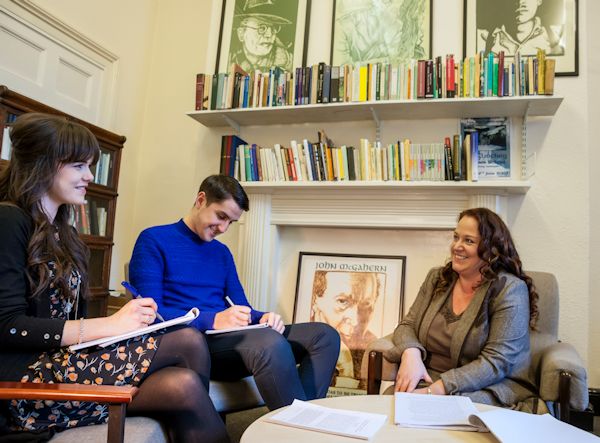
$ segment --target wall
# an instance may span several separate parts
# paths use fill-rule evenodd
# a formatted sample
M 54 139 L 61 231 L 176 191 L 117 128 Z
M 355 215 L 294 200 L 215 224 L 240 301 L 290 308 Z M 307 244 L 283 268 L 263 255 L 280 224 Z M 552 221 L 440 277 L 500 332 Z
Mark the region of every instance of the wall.
M 174 221 L 188 209 L 201 178 L 217 170 L 220 135 L 201 126 L 184 114 L 194 108 L 194 77 L 197 72 L 211 72 L 218 22 L 218 0 L 156 2 L 148 3 L 144 1 L 85 3 L 62 0 L 37 0 L 40 4 L 121 57 L 119 117 L 113 128 L 129 137 L 124 156 L 117 220 L 117 232 L 112 281 L 117 281 L 122 262 L 127 259 L 139 231 L 146 226 Z M 600 184 L 588 165 L 599 159 L 597 152 L 591 152 L 592 122 L 599 121 L 597 109 L 592 110 L 598 74 L 598 31 L 592 29 L 599 16 L 599 7 L 588 0 L 580 0 L 580 76 L 556 79 L 555 94 L 566 97 L 555 118 L 530 121 L 528 143 L 536 151 L 537 165 L 532 189 L 523 197 L 514 198 L 509 206 L 509 222 L 526 268 L 554 272 L 558 278 L 561 288 L 560 334 L 562 339 L 573 343 L 584 358 L 598 368 L 597 346 L 600 329 L 593 316 L 598 313 L 599 303 L 590 296 L 590 288 L 598 288 L 598 276 L 590 273 L 600 265 L 598 233 L 591 231 L 600 219 L 598 202 L 590 204 L 590 190 Z M 434 54 L 462 53 L 462 0 L 434 0 Z M 327 58 L 329 21 L 331 1 L 313 1 L 312 30 L 319 29 L 319 37 L 309 43 L 309 63 Z M 232 230 L 224 240 L 236 251 L 237 230 Z M 357 139 L 362 135 L 359 128 L 347 126 L 346 136 Z M 288 247 L 292 249 L 306 246 L 293 234 Z M 591 372 L 591 384 L 600 384 L 600 372 Z M 283 283 L 284 297 L 290 297 L 291 286 Z M 420 270 L 408 278 L 418 281 L 424 271 Z M 342 230 L 340 234 L 351 239 L 351 230 Z M 423 136 L 427 129 L 419 129 L 415 137 Z M 593 59 L 590 47 L 593 43 L 596 50 Z
M 127 139 L 122 157 L 116 218 L 111 274 L 111 288 L 119 288 L 124 261 L 128 260 L 133 246 L 133 221 L 136 202 L 138 173 L 142 154 L 142 124 L 145 116 L 150 62 L 151 61 L 157 2 L 142 0 L 123 2 L 116 0 L 108 0 L 95 3 L 64 0 L 35 0 L 37 4 L 94 41 L 117 55 L 119 59 L 114 124 L 106 129 L 125 135 Z
M 600 2 L 592 1 L 587 3 L 587 9 L 586 20 L 588 32 L 584 37 L 589 45 L 587 61 L 589 67 L 588 72 L 587 89 L 588 93 L 587 104 L 588 118 L 590 123 L 588 127 L 588 144 L 590 151 L 588 170 L 590 180 L 588 190 L 600 189 L 600 175 L 596 170 L 600 162 L 600 151 L 596 142 L 598 135 L 595 123 L 600 122 L 600 91 L 597 84 L 600 77 L 600 29 L 597 25 L 597 19 L 600 15 Z M 598 348 L 600 341 L 600 323 L 597 318 L 600 311 L 600 273 L 596 271 L 600 270 L 600 206 L 600 200 L 597 195 L 591 195 L 589 199 L 590 207 L 590 244 L 589 275 L 590 301 L 588 313 L 590 329 L 588 349 L 588 369 L 590 373 L 591 386 L 600 386 L 600 355 Z

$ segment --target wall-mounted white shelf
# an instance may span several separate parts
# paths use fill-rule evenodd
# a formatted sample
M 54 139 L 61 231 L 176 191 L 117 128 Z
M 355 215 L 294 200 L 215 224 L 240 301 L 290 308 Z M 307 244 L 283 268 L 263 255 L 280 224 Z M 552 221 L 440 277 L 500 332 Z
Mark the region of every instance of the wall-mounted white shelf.
M 521 96 L 515 97 L 464 98 L 450 99 L 401 100 L 341 103 L 295 106 L 195 111 L 186 114 L 207 127 L 232 127 L 237 130 L 242 126 L 287 125 L 287 124 L 339 122 L 373 120 L 377 121 L 390 120 L 413 120 L 476 117 L 512 117 L 553 116 L 564 98 L 555 96 Z
M 307 192 L 327 190 L 346 192 L 350 190 L 359 190 L 363 191 L 372 190 L 376 191 L 417 192 L 427 192 L 436 193 L 449 191 L 454 193 L 459 192 L 466 195 L 479 194 L 496 195 L 525 194 L 531 186 L 530 181 L 514 180 L 506 180 L 498 179 L 473 182 L 465 181 L 334 181 L 302 181 L 280 182 L 241 182 L 246 192 L 254 194 L 278 194 L 290 191 L 297 195 Z

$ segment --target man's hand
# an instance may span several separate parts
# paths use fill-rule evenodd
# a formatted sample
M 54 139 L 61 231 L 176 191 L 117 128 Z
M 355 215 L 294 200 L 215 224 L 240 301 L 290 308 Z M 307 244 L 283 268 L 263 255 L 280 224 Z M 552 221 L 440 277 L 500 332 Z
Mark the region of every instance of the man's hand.
M 222 329 L 247 326 L 250 322 L 250 314 L 251 310 L 250 307 L 241 305 L 234 305 L 227 309 L 216 314 L 214 319 L 213 328 L 216 329 Z
M 421 358 L 421 351 L 416 348 L 408 348 L 402 354 L 400 367 L 397 374 L 395 388 L 395 392 L 413 392 L 421 379 L 425 380 L 427 382 L 432 383 L 432 380 L 427 371 Z
M 285 326 L 282 320 L 280 315 L 273 312 L 268 312 L 263 315 L 258 323 L 266 323 L 273 329 L 281 334 L 284 332 Z

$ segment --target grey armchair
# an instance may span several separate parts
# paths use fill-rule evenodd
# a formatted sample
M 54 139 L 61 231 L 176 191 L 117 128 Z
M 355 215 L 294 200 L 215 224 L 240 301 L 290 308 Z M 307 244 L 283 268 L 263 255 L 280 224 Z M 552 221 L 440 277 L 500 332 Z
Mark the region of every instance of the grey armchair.
M 530 370 L 537 381 L 540 399 L 546 403 L 553 414 L 562 421 L 570 422 L 570 410 L 582 411 L 586 409 L 589 402 L 587 380 L 587 373 L 582 360 L 573 346 L 558 340 L 559 297 L 558 282 L 553 274 L 542 272 L 526 272 L 532 279 L 539 295 L 537 331 L 531 331 L 530 340 L 532 356 L 532 364 Z M 362 373 L 368 373 L 367 388 L 369 394 L 379 394 L 382 381 L 395 381 L 398 365 L 389 362 L 383 356 L 384 351 L 393 347 L 390 334 L 371 343 L 367 349 L 362 364 Z

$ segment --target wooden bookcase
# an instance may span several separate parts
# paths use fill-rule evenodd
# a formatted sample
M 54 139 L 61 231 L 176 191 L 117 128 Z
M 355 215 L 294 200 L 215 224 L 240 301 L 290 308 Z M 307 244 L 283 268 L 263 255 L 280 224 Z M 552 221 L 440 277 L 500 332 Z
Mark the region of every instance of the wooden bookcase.
M 34 100 L 12 91 L 5 86 L 0 86 L 0 143 L 3 138 L 4 130 L 20 114 L 31 112 L 39 112 L 64 116 L 89 128 L 98 140 L 104 159 L 105 171 L 100 179 L 96 179 L 88 186 L 87 202 L 84 208 L 78 208 L 79 215 L 85 214 L 87 222 L 78 217 L 76 225 L 82 239 L 89 246 L 91 254 L 89 262 L 91 299 L 89 303 L 89 317 L 106 316 L 108 305 L 110 268 L 113 243 L 114 226 L 121 153 L 126 138 L 74 117 Z M 4 167 L 9 163 L 5 160 L 0 160 L 0 168 Z M 100 162 L 92 170 L 96 178 L 97 174 Z

